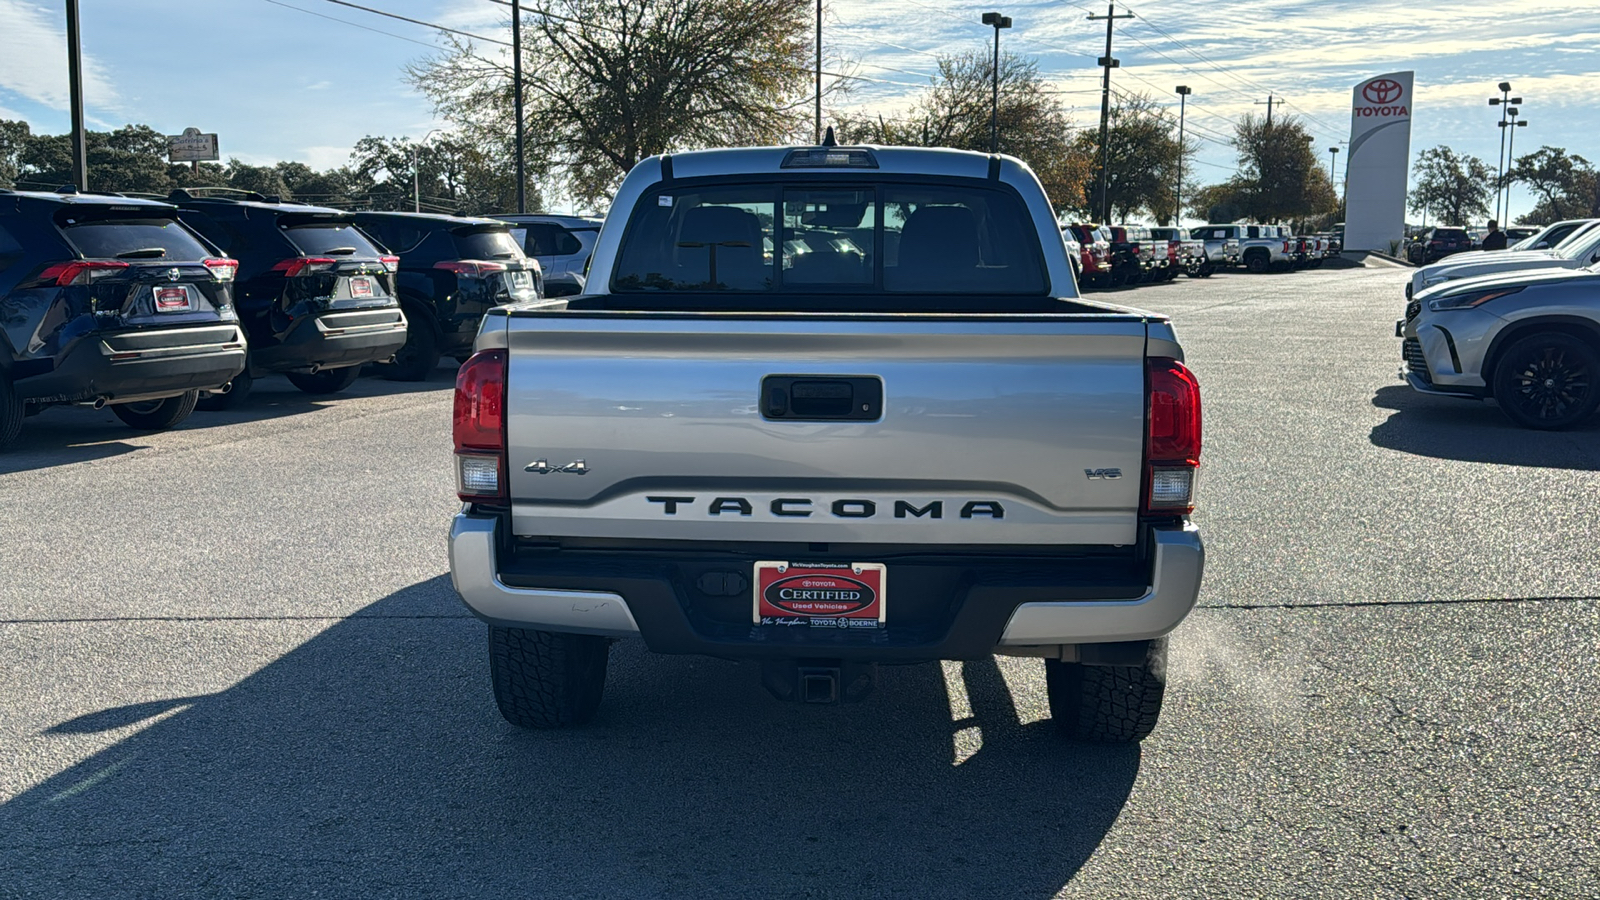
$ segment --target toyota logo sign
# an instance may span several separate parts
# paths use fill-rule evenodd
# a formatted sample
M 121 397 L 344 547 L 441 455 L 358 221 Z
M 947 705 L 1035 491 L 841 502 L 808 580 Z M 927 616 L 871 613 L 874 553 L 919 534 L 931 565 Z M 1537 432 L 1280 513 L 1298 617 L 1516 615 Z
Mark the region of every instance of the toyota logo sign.
M 1377 79 L 1363 87 L 1362 94 L 1368 101 L 1376 104 L 1385 105 L 1393 103 L 1398 99 L 1403 89 L 1401 84 L 1391 79 Z

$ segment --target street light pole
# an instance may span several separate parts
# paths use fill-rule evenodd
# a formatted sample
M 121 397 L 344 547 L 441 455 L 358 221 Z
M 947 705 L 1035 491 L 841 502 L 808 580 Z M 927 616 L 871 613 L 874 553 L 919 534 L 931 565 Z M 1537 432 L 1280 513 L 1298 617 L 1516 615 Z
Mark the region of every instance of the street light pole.
M 82 80 L 81 45 L 78 9 L 78 0 L 66 0 L 66 15 L 72 138 L 71 143 L 72 175 L 75 188 L 81 192 L 87 192 L 86 135 L 85 131 Z
M 1509 134 L 1504 194 L 1505 199 L 1503 211 L 1507 220 L 1510 216 L 1510 193 L 1511 183 L 1509 177 L 1514 155 L 1514 140 L 1517 127 L 1527 127 L 1527 120 L 1518 120 L 1519 109 L 1515 107 L 1507 109 Z M 1497 204 L 1498 206 L 1499 194 L 1497 190 Z
M 1186 97 L 1192 93 L 1192 89 L 1184 85 L 1178 85 L 1175 89 L 1180 98 L 1180 127 L 1178 149 L 1177 182 L 1175 193 L 1175 203 L 1173 223 L 1174 227 L 1180 227 L 1182 213 L 1181 204 L 1181 198 L 1183 182 L 1184 132 Z
M 516 154 L 515 168 L 516 172 L 516 194 L 517 210 L 519 214 L 526 213 L 525 142 L 524 104 L 522 77 L 521 32 L 520 13 L 520 0 L 512 0 L 513 71 Z
M 1499 157 L 1497 163 L 1496 188 L 1496 208 L 1495 215 L 1497 220 L 1501 219 L 1500 198 L 1506 166 L 1506 116 L 1505 111 L 1509 105 L 1522 103 L 1522 98 L 1510 98 L 1510 92 L 1513 86 L 1508 82 L 1501 82 L 1496 86 L 1501 92 L 1501 97 L 1489 97 L 1489 105 L 1501 107 L 1502 116 L 1499 124 L 1501 141 Z
M 1000 30 L 1012 27 L 1012 19 L 997 12 L 989 12 L 982 15 L 982 24 L 994 26 L 993 77 L 993 90 L 991 120 L 991 153 L 998 153 L 998 96 L 999 74 L 999 50 Z
M 814 143 L 819 146 L 822 142 L 822 47 L 823 9 L 822 0 L 817 0 L 816 7 L 815 76 L 815 110 Z
M 1337 177 L 1336 164 L 1339 147 L 1329 147 L 1330 157 L 1330 184 L 1337 189 Z

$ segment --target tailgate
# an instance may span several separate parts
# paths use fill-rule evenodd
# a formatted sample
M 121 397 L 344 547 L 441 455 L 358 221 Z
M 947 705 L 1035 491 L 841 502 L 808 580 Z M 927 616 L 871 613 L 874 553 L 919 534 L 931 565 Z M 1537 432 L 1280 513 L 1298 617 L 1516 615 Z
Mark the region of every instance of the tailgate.
M 1134 315 L 853 316 L 583 313 L 556 312 L 509 315 L 508 444 L 514 532 L 527 536 L 738 541 L 1068 545 L 1132 544 L 1135 538 L 1144 426 L 1145 321 Z M 763 396 L 764 379 L 802 395 L 827 396 L 849 383 L 871 407 L 873 384 L 881 385 L 881 403 L 854 420 L 817 420 L 796 407 L 776 418 Z

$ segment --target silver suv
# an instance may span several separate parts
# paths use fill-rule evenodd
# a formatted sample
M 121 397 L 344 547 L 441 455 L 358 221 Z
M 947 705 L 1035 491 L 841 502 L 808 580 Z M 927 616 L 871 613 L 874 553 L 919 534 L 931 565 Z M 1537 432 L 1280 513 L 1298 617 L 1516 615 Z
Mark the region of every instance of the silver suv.
M 572 296 L 584 293 L 586 268 L 603 220 L 593 217 L 535 214 L 507 214 L 492 217 L 515 224 L 511 234 L 523 245 L 525 254 L 538 260 L 543 274 L 546 297 Z

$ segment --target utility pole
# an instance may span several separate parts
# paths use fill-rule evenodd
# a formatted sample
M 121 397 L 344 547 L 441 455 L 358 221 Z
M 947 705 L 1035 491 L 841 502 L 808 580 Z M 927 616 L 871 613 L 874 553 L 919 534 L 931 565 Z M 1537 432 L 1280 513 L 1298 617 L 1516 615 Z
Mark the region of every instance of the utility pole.
M 1269 132 L 1272 126 L 1273 109 L 1274 103 L 1280 103 L 1285 102 L 1281 99 L 1277 99 L 1270 92 L 1267 101 L 1256 101 L 1255 105 L 1267 105 L 1266 123 L 1265 127 Z
M 1503 192 L 1505 199 L 1503 210 L 1505 217 L 1509 220 L 1510 212 L 1509 204 L 1511 183 L 1509 177 L 1511 168 L 1513 164 L 1515 132 L 1515 127 L 1526 127 L 1528 123 L 1526 119 L 1518 120 L 1520 109 L 1513 107 L 1505 110 L 1509 118 L 1506 126 L 1509 130 L 1508 149 L 1506 160 Z M 1497 212 L 1500 208 L 1499 194 L 1497 190 Z
M 1108 13 L 1104 17 L 1091 15 L 1086 18 L 1091 21 L 1107 21 L 1105 55 L 1097 61 L 1103 70 L 1102 106 L 1100 128 L 1100 224 L 1109 224 L 1110 217 L 1108 197 L 1108 141 L 1111 70 L 1121 64 L 1111 56 L 1115 20 L 1133 18 L 1132 14 L 1117 15 L 1114 11 L 1114 0 L 1108 0 Z
M 78 10 L 78 0 L 66 0 L 66 15 L 72 138 L 71 146 L 73 183 L 78 192 L 87 192 L 86 137 L 84 119 L 80 30 Z
M 1180 97 L 1180 127 L 1178 149 L 1177 182 L 1175 194 L 1175 203 L 1173 225 L 1181 228 L 1181 197 L 1183 182 L 1184 135 L 1184 120 L 1186 101 L 1186 97 L 1192 93 L 1192 89 L 1184 85 L 1178 85 L 1175 89 Z
M 523 97 L 520 10 L 520 0 L 512 0 L 513 64 L 515 130 L 516 150 L 516 189 L 517 211 L 520 214 L 526 213 L 525 140 L 524 105 Z
M 822 0 L 817 0 L 816 7 L 815 86 L 815 111 L 814 142 L 819 146 L 822 142 L 822 47 L 823 9 Z

